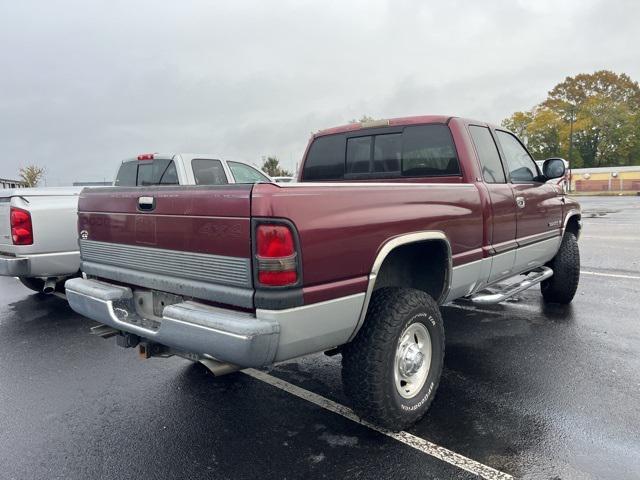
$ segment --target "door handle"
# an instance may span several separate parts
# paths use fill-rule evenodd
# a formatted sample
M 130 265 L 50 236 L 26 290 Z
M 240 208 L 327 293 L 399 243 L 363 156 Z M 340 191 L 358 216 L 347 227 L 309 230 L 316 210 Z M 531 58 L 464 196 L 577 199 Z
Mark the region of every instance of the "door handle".
M 519 208 L 524 208 L 526 204 L 525 199 L 525 198 L 521 196 L 517 196 L 519 197 L 516 197 L 516 203 Z
M 140 211 L 152 211 L 155 207 L 155 199 L 154 197 L 142 196 L 144 197 L 139 197 L 138 202 L 138 206 Z

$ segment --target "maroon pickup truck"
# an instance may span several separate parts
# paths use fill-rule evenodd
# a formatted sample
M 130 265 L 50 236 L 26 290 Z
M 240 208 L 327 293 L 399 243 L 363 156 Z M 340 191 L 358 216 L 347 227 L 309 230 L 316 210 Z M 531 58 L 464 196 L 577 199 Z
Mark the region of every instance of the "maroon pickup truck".
M 443 366 L 444 334 L 439 305 L 464 297 L 475 303 L 496 303 L 538 283 L 546 302 L 570 303 L 579 281 L 578 238 L 581 226 L 580 207 L 549 179 L 562 177 L 566 165 L 559 159 L 547 159 L 541 171 L 522 144 L 513 134 L 482 122 L 443 116 L 422 116 L 343 126 L 312 135 L 296 183 L 280 184 L 264 183 L 211 186 L 164 186 L 83 190 L 79 203 L 79 230 L 83 277 L 66 282 L 68 300 L 74 310 L 103 324 L 95 329 L 102 336 L 116 336 L 119 346 L 137 347 L 143 357 L 178 355 L 206 364 L 216 374 L 249 367 L 259 367 L 317 352 L 342 353 L 344 391 L 351 396 L 356 412 L 394 430 L 404 428 L 423 416 L 434 397 Z

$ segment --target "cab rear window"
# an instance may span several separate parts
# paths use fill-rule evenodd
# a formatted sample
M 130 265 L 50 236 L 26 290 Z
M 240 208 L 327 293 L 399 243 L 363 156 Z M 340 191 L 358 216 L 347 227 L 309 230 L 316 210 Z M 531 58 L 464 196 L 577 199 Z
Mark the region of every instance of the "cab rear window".
M 164 185 L 179 185 L 177 172 L 175 164 L 173 160 L 163 159 L 153 159 L 155 160 L 133 161 L 126 161 L 122 163 L 115 180 L 115 186 L 141 186 Z
M 409 126 L 391 131 L 379 130 L 363 136 L 362 131 L 324 136 L 315 139 L 309 149 L 303 172 L 303 179 L 308 181 L 338 180 L 343 179 L 447 176 L 455 176 L 461 174 L 456 151 L 450 131 L 446 125 L 434 124 L 428 125 Z
M 331 180 L 344 178 L 345 170 L 345 151 L 346 139 L 344 135 L 330 135 L 320 137 L 314 140 L 310 147 L 304 166 L 303 175 L 303 180 Z

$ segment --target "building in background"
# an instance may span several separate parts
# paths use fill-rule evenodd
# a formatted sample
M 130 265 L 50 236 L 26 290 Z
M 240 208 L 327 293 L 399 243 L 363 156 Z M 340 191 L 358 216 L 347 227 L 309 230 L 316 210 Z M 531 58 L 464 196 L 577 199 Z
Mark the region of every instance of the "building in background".
M 627 166 L 623 167 L 580 168 L 571 170 L 571 191 L 578 193 L 617 192 L 640 192 L 640 166 Z
M 27 188 L 27 184 L 24 182 L 19 180 L 3 179 L 0 178 L 0 185 L 1 185 L 3 189 L 23 188 Z

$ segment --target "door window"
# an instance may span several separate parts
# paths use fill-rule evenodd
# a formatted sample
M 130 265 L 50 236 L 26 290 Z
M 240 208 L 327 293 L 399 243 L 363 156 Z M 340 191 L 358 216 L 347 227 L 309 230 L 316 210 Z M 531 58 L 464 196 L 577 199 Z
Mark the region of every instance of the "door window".
M 517 138 L 510 133 L 498 130 L 496 132 L 498 140 L 502 148 L 507 164 L 510 178 L 513 183 L 530 183 L 536 181 L 534 180 L 539 174 L 536 164 Z
M 234 177 L 236 183 L 247 183 L 268 182 L 272 181 L 270 179 L 256 169 L 248 165 L 242 163 L 236 162 L 228 162 L 228 164 Z
M 497 147 L 489 130 L 487 127 L 476 126 L 472 125 L 469 130 L 479 158 L 481 164 L 483 177 L 486 183 L 506 183 L 506 179 Z

